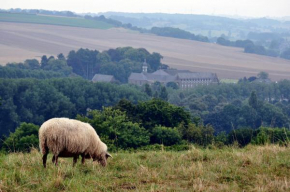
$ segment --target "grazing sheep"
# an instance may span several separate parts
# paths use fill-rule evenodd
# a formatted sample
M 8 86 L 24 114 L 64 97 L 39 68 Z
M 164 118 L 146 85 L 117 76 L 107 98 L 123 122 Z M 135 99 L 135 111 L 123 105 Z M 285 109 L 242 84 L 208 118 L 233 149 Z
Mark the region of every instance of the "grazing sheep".
M 112 156 L 107 152 L 107 146 L 100 139 L 93 127 L 87 123 L 82 122 L 77 120 L 65 118 L 52 118 L 42 124 L 39 130 L 39 142 L 40 150 L 43 155 L 43 166 L 46 167 L 46 162 L 49 151 L 50 151 L 54 154 L 52 161 L 56 166 L 58 163 L 58 157 L 73 157 L 73 166 L 74 166 L 78 158 L 80 154 L 82 158 L 83 165 L 86 159 L 92 158 L 93 161 L 98 160 L 102 166 L 106 166 L 107 162 L 107 158 Z

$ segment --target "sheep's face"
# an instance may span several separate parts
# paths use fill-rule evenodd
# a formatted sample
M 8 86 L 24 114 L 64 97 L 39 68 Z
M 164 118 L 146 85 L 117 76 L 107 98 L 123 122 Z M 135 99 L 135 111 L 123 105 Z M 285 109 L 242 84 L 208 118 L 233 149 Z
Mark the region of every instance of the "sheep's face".
M 107 152 L 105 152 L 101 153 L 101 154 L 94 157 L 93 160 L 94 161 L 96 161 L 97 160 L 104 168 L 107 164 L 107 160 L 109 157 L 113 157 Z

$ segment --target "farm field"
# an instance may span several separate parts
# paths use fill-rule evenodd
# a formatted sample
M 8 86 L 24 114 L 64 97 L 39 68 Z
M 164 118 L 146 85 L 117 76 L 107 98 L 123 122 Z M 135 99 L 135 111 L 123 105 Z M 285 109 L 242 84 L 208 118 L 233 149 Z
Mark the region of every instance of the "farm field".
M 199 72 L 216 72 L 219 78 L 228 79 L 238 79 L 245 76 L 248 77 L 257 75 L 261 71 L 268 72 L 272 80 L 290 79 L 290 61 L 278 58 L 243 53 L 243 49 L 230 47 L 226 47 L 214 44 L 199 42 L 195 41 L 156 36 L 154 35 L 136 33 L 125 29 L 114 28 L 105 30 L 97 29 L 50 25 L 18 23 L 0 22 L 0 63 L 3 65 L 9 62 L 21 62 L 25 59 L 32 58 L 40 59 L 42 55 L 56 55 L 60 53 L 67 55 L 70 50 L 75 50 L 82 48 L 96 49 L 102 51 L 111 48 L 130 46 L 137 48 L 145 48 L 151 52 L 158 52 L 164 57 L 161 63 L 168 64 L 171 68 L 186 69 Z
M 0 191 L 69 191 L 184 191 L 213 191 L 217 192 L 224 191 L 261 191 L 265 192 L 276 191 L 290 191 L 290 149 L 274 145 L 260 146 L 254 146 L 250 145 L 244 148 L 226 147 L 222 149 L 204 149 L 192 147 L 190 150 L 177 152 L 167 151 L 148 151 L 131 153 L 127 152 L 113 153 L 113 158 L 109 159 L 108 166 L 104 168 L 97 164 L 87 160 L 85 165 L 80 165 L 80 159 L 76 166 L 72 168 L 72 159 L 67 159 L 61 158 L 59 166 L 55 167 L 49 160 L 46 170 L 42 167 L 42 155 L 35 149 L 30 153 L 13 153 L 6 155 L 0 155 Z
M 0 13 L 0 21 L 5 22 L 27 23 L 43 24 L 54 25 L 69 26 L 76 27 L 91 28 L 104 29 L 108 29 L 113 27 L 112 25 L 101 21 L 91 20 L 83 19 L 85 18 L 71 17 L 54 16 L 44 15 L 24 14 L 8 13 Z

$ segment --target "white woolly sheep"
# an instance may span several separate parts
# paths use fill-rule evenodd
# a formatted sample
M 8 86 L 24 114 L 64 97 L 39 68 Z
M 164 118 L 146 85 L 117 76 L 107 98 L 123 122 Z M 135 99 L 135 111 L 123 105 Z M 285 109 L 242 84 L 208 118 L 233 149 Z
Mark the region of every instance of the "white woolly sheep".
M 97 159 L 102 166 L 106 166 L 107 162 L 107 158 L 112 156 L 107 152 L 107 147 L 105 143 L 102 142 L 94 129 L 90 124 L 82 122 L 77 120 L 65 118 L 52 118 L 42 124 L 39 130 L 39 142 L 40 150 L 43 155 L 43 166 L 46 167 L 46 162 L 49 151 L 50 151 L 54 154 L 52 161 L 56 166 L 58 163 L 58 157 L 73 157 L 73 166 L 74 166 L 78 158 L 80 154 L 82 158 L 82 165 L 85 161 L 85 158 L 92 158 L 94 162 Z

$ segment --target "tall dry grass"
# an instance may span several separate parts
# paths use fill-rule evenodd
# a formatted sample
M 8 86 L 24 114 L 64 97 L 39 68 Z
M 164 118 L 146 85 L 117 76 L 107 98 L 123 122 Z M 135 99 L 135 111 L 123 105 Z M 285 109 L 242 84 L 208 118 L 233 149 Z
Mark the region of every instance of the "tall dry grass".
M 232 147 L 221 149 L 203 149 L 192 147 L 189 151 L 177 152 L 156 151 L 129 153 L 124 152 L 113 154 L 114 158 L 109 160 L 108 166 L 104 168 L 88 160 L 85 165 L 81 165 L 79 161 L 76 167 L 72 167 L 72 159 L 60 159 L 60 163 L 58 167 L 53 166 L 51 162 L 48 162 L 48 168 L 44 169 L 41 162 L 41 155 L 37 150 L 33 150 L 29 154 L 17 153 L 0 156 L 0 191 L 92 191 L 290 191 L 290 149 L 273 145 L 266 146 L 248 146 L 242 149 Z

